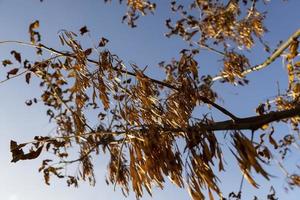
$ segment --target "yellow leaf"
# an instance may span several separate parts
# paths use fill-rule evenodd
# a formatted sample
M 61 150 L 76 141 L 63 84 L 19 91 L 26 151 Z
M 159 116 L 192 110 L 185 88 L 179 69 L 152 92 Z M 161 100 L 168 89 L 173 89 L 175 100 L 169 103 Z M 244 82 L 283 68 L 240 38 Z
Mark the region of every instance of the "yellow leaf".
M 296 67 L 300 67 L 300 61 L 299 61 L 295 63 L 294 66 Z
M 265 124 L 260 128 L 263 130 L 264 130 L 268 129 L 269 125 L 270 124 Z
M 243 174 L 245 178 L 250 184 L 256 188 L 259 188 L 259 186 L 249 174 L 245 169 L 243 173 Z

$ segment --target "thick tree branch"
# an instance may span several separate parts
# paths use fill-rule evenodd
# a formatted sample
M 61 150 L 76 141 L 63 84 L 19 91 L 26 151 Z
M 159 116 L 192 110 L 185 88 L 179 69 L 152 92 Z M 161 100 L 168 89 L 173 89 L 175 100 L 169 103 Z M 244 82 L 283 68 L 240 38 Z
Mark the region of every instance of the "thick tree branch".
M 291 43 L 300 36 L 300 29 L 299 29 L 291 35 L 286 42 L 285 42 L 277 49 L 273 52 L 271 56 L 270 56 L 262 63 L 258 65 L 256 65 L 246 70 L 242 73 L 243 76 L 250 73 L 254 71 L 257 71 L 262 69 L 268 66 L 273 62 L 282 54 L 284 50 L 288 48 Z M 228 77 L 227 75 L 221 75 L 213 78 L 212 81 L 215 81 Z
M 239 120 L 238 121 L 226 120 L 227 121 L 214 122 L 208 125 L 206 124 L 201 123 L 197 124 L 202 128 L 209 131 L 216 131 L 237 130 L 256 130 L 269 123 L 281 120 L 298 116 L 300 116 L 300 106 L 296 106 L 295 108 L 287 110 L 270 112 L 270 113 L 262 115 L 243 118 L 239 118 Z
M 191 129 L 198 129 L 204 131 L 218 131 L 241 130 L 250 130 L 254 131 L 262 127 L 267 124 L 278 121 L 298 116 L 300 116 L 300 104 L 292 109 L 279 111 L 272 111 L 269 113 L 262 115 L 248 117 L 244 118 L 240 118 L 236 121 L 230 120 L 215 122 L 207 123 L 200 122 L 193 125 L 186 129 L 182 128 L 178 128 L 162 127 L 158 126 L 157 128 L 164 132 L 168 132 L 172 133 L 179 132 L 187 132 Z M 150 130 L 146 127 L 140 129 L 130 130 L 130 132 L 134 138 L 135 133 L 142 132 L 146 132 Z M 114 134 L 125 134 L 124 130 L 119 132 L 114 132 Z M 92 132 L 88 134 L 93 134 Z
M 271 112 L 267 114 L 257 116 L 253 116 L 244 118 L 239 118 L 238 121 L 229 120 L 216 122 L 206 123 L 200 122 L 193 125 L 186 129 L 182 128 L 178 128 L 162 127 L 158 126 L 157 129 L 162 131 L 164 133 L 175 133 L 184 132 L 189 133 L 189 129 L 196 130 L 197 133 L 203 131 L 219 131 L 242 130 L 250 130 L 254 131 L 260 128 L 264 125 L 277 121 L 283 120 L 289 118 L 300 116 L 300 104 L 292 109 L 280 111 Z M 100 135 L 111 134 L 117 136 L 126 135 L 126 137 L 122 137 L 118 139 L 114 139 L 109 141 L 104 140 L 100 142 L 92 148 L 90 150 L 86 155 L 75 160 L 67 161 L 62 162 L 68 164 L 75 162 L 80 161 L 94 151 L 99 145 L 116 144 L 128 143 L 132 142 L 132 139 L 136 139 L 144 142 L 143 138 L 139 138 L 136 133 L 144 133 L 149 131 L 149 128 L 145 127 L 126 131 L 109 131 L 91 132 L 85 133 L 79 136 L 75 135 L 68 136 L 69 139 L 73 138 L 77 138 L 85 139 L 85 137 L 93 135 Z M 65 139 L 67 136 L 60 136 L 49 138 L 39 142 L 48 142 L 54 140 L 61 139 Z M 21 145 L 34 144 L 36 140 L 24 143 Z

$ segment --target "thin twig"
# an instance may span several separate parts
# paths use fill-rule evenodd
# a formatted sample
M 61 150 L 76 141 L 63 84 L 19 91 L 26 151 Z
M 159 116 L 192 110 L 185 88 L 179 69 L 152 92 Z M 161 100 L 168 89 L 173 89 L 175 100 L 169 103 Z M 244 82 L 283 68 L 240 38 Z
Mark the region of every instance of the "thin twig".
M 102 144 L 99 142 L 97 142 L 88 152 L 83 155 L 82 155 L 77 159 L 72 160 L 60 161 L 59 164 L 71 164 L 77 162 L 82 161 L 87 157 L 100 145 Z
M 193 41 L 192 43 L 200 47 L 201 48 L 203 48 L 216 53 L 219 55 L 224 56 L 225 54 L 225 53 L 209 46 L 205 44 L 202 44 L 198 42 Z
M 125 134 L 125 132 L 123 131 L 114 132 L 112 131 L 99 131 L 95 132 L 90 132 L 79 135 L 60 136 L 54 137 L 50 137 L 41 141 L 35 140 L 23 143 L 21 144 L 23 145 L 32 144 L 38 142 L 44 143 L 49 142 L 55 140 L 63 139 L 63 140 L 75 138 L 79 138 L 91 136 L 100 135 L 110 134 L 111 135 L 118 135 Z M 112 144 L 117 144 L 124 140 L 122 139 L 118 140 L 115 140 L 109 142 Z
M 33 69 L 37 68 L 41 63 L 47 62 L 51 60 L 55 59 L 59 57 L 61 57 L 61 55 L 57 55 L 55 56 L 45 60 L 40 63 L 33 66 L 32 68 L 28 69 L 25 70 L 17 74 L 5 79 L 1 81 L 0 80 L 0 84 L 1 84 L 10 80 L 18 77 L 32 70 Z
M 77 118 L 81 121 L 81 123 L 89 129 L 90 129 L 91 132 L 95 132 L 95 130 L 87 123 L 83 120 L 81 116 L 80 116 L 69 107 L 66 102 L 64 102 L 62 98 L 58 95 L 55 88 L 51 86 L 53 85 L 50 83 L 49 82 L 50 89 L 51 87 L 53 91 L 55 96 L 57 96 L 55 97 L 59 99 L 59 100 L 67 109 L 68 110 L 74 115 L 78 117 Z
M 251 16 L 254 12 L 256 4 L 256 1 L 254 0 L 252 3 L 252 4 L 250 8 L 247 16 L 246 19 L 250 18 Z
M 28 72 L 30 69 L 26 69 L 25 71 L 21 72 L 18 74 L 12 76 L 1 81 L 0 80 L 0 84 L 4 83 L 10 80 L 18 77 Z

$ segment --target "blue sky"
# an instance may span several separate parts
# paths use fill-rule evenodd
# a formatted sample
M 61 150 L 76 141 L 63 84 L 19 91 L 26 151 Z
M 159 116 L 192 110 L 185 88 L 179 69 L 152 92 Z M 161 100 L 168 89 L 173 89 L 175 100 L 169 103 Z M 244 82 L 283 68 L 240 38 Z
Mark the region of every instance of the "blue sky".
M 180 49 L 186 46 L 184 42 L 177 38 L 168 39 L 164 37 L 165 30 L 164 21 L 171 14 L 167 9 L 169 0 L 161 1 L 154 16 L 150 15 L 139 20 L 137 29 L 131 29 L 120 21 L 126 9 L 115 2 L 105 5 L 102 0 L 44 0 L 43 4 L 36 0 L 0 0 L 0 40 L 15 40 L 28 41 L 28 25 L 36 19 L 40 19 L 42 40 L 48 46 L 59 48 L 58 31 L 62 29 L 77 31 L 85 24 L 90 31 L 91 39 L 86 40 L 87 44 L 96 44 L 101 37 L 110 39 L 109 49 L 121 57 L 126 63 L 133 62 L 142 67 L 148 65 L 149 71 L 155 69 L 160 61 L 164 60 L 168 61 L 174 57 L 178 57 Z M 27 108 L 24 103 L 26 99 L 38 96 L 40 88 L 33 84 L 29 86 L 25 85 L 24 77 L 0 85 L 0 164 L 0 199 L 11 200 L 48 200 L 52 199 L 61 200 L 70 199 L 74 200 L 89 199 L 125 199 L 120 191 L 114 192 L 112 186 L 106 186 L 104 179 L 107 164 L 102 160 L 96 160 L 96 171 L 97 183 L 94 188 L 83 182 L 77 189 L 67 187 L 64 181 L 52 181 L 51 186 L 46 186 L 43 181 L 43 177 L 37 170 L 41 160 L 20 162 L 15 164 L 10 163 L 11 157 L 9 150 L 9 142 L 12 138 L 17 141 L 31 141 L 33 136 L 47 134 L 54 126 L 48 123 L 48 119 L 45 115 L 45 107 L 38 105 Z M 251 83 L 243 88 L 222 84 L 216 84 L 215 88 L 223 99 L 223 105 L 240 116 L 251 115 L 255 114 L 254 108 L 262 101 L 275 95 L 277 91 L 276 85 L 279 80 L 282 91 L 286 86 L 286 74 L 280 59 L 269 67 L 259 73 L 254 73 L 248 76 Z M 279 40 L 284 40 L 300 26 L 300 0 L 291 0 L 287 3 L 280 0 L 272 0 L 267 7 L 261 7 L 269 12 L 266 24 L 270 31 L 265 37 L 273 49 Z M 228 192 L 238 188 L 241 176 L 230 160 L 227 159 L 227 172 L 222 176 L 223 183 L 221 187 Z M 174 199 L 189 199 L 187 192 L 176 188 L 168 183 L 164 191 L 155 190 L 153 200 Z M 279 175 L 271 183 L 277 183 L 278 195 L 282 199 L 296 200 L 300 193 L 297 189 L 288 193 L 284 192 L 284 180 L 279 171 L 272 167 L 272 175 Z M 218 57 L 204 51 L 198 58 L 203 71 L 218 70 Z M 30 57 L 34 55 L 30 48 L 13 45 L 0 45 L 0 60 L 9 57 L 11 49 L 15 49 Z M 263 192 L 259 192 L 245 183 L 246 199 L 250 199 L 254 195 L 266 195 L 270 184 L 262 181 Z M 258 64 L 266 58 L 267 54 L 262 52 L 259 47 L 255 47 L 250 56 L 252 64 Z M 278 133 L 288 131 L 287 127 L 280 125 Z M 0 80 L 4 79 L 6 74 L 0 71 Z M 299 154 L 291 159 L 296 161 Z M 135 199 L 133 194 L 127 199 Z M 147 195 L 143 199 L 150 199 Z M 32 59 L 41 59 L 36 56 Z M 155 76 L 159 74 L 151 73 Z

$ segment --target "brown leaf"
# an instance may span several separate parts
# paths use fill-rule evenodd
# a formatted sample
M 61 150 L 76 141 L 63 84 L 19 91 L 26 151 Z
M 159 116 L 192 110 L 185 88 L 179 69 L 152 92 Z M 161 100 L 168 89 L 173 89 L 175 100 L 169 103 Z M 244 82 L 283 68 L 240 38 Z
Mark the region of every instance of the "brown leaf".
M 24 155 L 24 153 L 22 149 L 20 149 L 26 145 L 27 144 L 19 144 L 18 146 L 17 142 L 16 142 L 12 140 L 11 139 L 10 146 L 10 150 L 12 154 L 13 160 L 12 158 L 11 162 L 16 162 L 20 160 Z
M 37 20 L 35 21 L 34 22 L 30 24 L 29 29 L 30 40 L 33 44 L 40 41 L 41 37 L 39 33 L 40 32 L 34 31 L 34 30 L 38 28 L 39 28 L 39 21 Z M 36 41 L 35 37 L 36 35 L 37 39 Z
M 100 41 L 98 46 L 100 47 L 104 47 L 109 41 L 109 40 L 103 37 L 102 37 Z
M 31 73 L 26 73 L 25 78 L 27 84 L 31 83 L 30 82 L 31 77 Z
M 59 36 L 60 41 L 62 45 L 63 47 L 65 43 L 63 38 L 60 34 Z
M 260 115 L 263 115 L 265 112 L 265 104 L 260 104 L 256 109 L 256 113 Z
M 208 189 L 209 196 L 209 200 L 214 200 L 213 194 L 212 193 L 210 189 Z
M 245 169 L 243 174 L 245 178 L 250 184 L 256 188 L 259 188 L 259 186 L 250 175 L 248 171 L 246 170 Z
M 269 140 L 271 144 L 272 144 L 275 149 L 279 148 L 278 147 L 278 145 L 274 138 L 273 138 L 271 134 L 269 136 Z
M 92 52 L 92 48 L 89 48 L 84 51 L 85 56 L 89 56 Z
M 84 27 L 80 28 L 80 34 L 83 35 L 88 32 L 89 32 L 89 31 L 86 26 L 82 26 Z
M 13 50 L 12 52 L 11 50 L 11 54 L 15 56 L 14 57 L 19 63 L 23 62 L 21 60 L 21 54 Z
M 33 104 L 32 100 L 28 100 L 26 102 L 25 100 L 25 104 L 28 106 L 31 106 Z
M 40 25 L 39 21 L 37 19 L 36 21 L 29 25 L 29 32 L 30 38 L 30 42 L 34 44 L 37 42 L 41 41 L 41 36 L 39 32 L 35 31 L 34 30 L 38 28 Z M 39 49 L 38 47 L 39 51 L 37 52 L 41 51 L 40 47 Z M 37 38 L 34 37 L 36 36 Z
M 25 156 L 20 159 L 25 160 L 29 160 L 37 158 L 41 153 L 43 148 L 43 145 L 41 146 L 37 149 L 35 151 L 33 150 L 29 152 L 30 153 L 23 155 Z
M 8 72 L 7 73 L 7 79 L 11 78 L 10 77 L 10 75 L 16 75 L 18 73 L 19 69 L 17 68 L 15 68 L 13 69 Z
M 5 68 L 8 64 L 9 65 L 13 64 L 10 60 L 6 59 L 2 61 L 2 64 Z
M 38 20 L 34 21 L 34 22 L 30 24 L 29 29 L 31 30 L 39 28 L 39 20 Z

